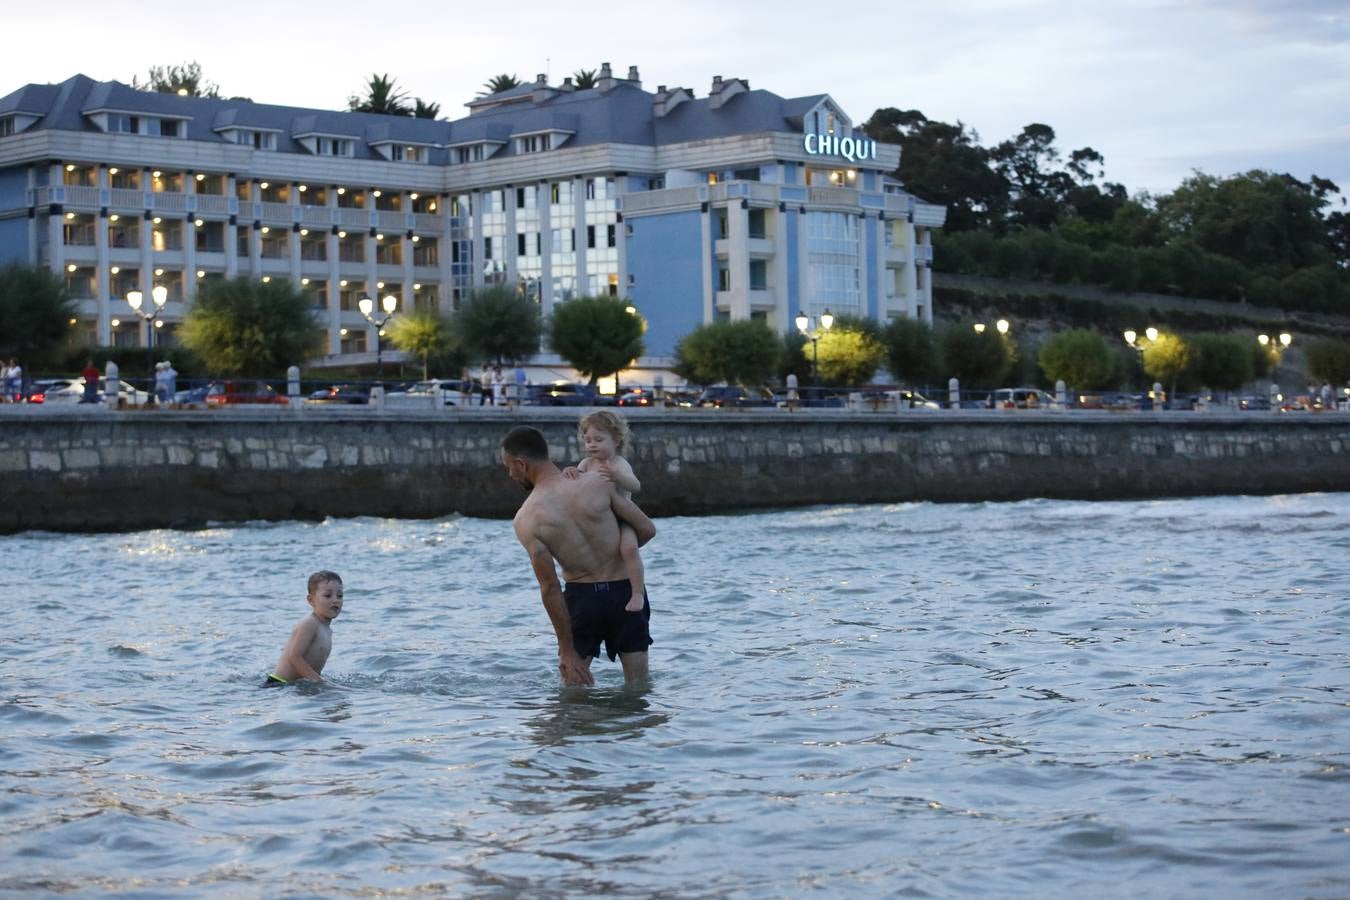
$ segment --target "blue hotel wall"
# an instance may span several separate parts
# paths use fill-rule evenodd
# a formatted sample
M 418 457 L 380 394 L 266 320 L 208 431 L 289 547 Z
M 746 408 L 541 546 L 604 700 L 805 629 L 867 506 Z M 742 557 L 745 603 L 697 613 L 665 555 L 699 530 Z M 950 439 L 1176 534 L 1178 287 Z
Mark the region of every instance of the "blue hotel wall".
M 25 264 L 29 263 L 28 240 L 28 219 L 24 218 L 0 220 L 0 265 L 18 262 Z
M 701 256 L 701 213 L 696 210 L 663 215 L 626 218 L 625 224 L 631 226 L 632 232 L 626 239 L 628 272 L 634 278 L 627 295 L 649 324 L 645 338 L 646 355 L 671 356 L 677 341 L 702 323 L 703 294 Z

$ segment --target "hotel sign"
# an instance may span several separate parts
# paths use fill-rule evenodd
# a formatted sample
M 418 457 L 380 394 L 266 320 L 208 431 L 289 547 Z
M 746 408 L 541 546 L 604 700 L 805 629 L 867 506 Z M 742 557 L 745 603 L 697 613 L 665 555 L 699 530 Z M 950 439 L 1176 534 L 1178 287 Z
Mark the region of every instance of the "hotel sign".
M 859 138 L 840 138 L 834 134 L 805 134 L 803 141 L 805 151 L 812 155 L 830 155 L 841 156 L 851 162 L 870 159 L 877 160 L 877 146 L 874 140 Z

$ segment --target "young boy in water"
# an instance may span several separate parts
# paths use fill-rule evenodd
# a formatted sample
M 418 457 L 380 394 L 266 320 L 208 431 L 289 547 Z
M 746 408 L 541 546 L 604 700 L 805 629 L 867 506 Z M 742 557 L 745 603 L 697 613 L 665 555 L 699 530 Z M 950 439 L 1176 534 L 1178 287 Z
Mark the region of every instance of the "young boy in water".
M 322 681 L 320 674 L 330 654 L 332 646 L 330 623 L 341 611 L 343 603 L 343 584 L 340 576 L 331 571 L 321 570 L 312 574 L 308 579 L 307 600 L 313 612 L 297 623 L 273 673 L 269 675 L 263 686 L 268 687 L 285 685 L 297 679 Z
M 624 499 L 631 499 L 632 494 L 639 491 L 641 486 L 630 465 L 622 455 L 629 447 L 629 429 L 623 417 L 607 410 L 600 410 L 583 416 L 579 422 L 578 437 L 586 456 L 576 467 L 564 470 L 565 477 L 574 478 L 583 473 L 594 472 L 610 482 Z M 644 566 L 639 554 L 637 537 L 632 527 L 620 522 L 620 548 L 631 586 L 631 597 L 624 609 L 629 612 L 641 612 L 646 599 Z

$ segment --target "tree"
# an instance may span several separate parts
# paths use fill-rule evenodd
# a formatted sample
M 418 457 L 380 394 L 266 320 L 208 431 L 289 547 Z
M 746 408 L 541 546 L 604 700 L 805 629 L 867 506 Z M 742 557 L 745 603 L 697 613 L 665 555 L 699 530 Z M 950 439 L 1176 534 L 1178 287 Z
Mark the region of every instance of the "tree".
M 542 330 L 542 323 L 537 304 L 504 285 L 474 291 L 462 304 L 453 321 L 453 330 L 465 350 L 474 357 L 502 364 L 504 361 L 526 359 L 538 352 Z
M 454 343 L 449 321 L 435 309 L 417 311 L 409 315 L 394 318 L 389 328 L 389 342 L 398 349 L 422 357 L 422 380 L 429 379 L 429 361 L 432 357 L 444 355 L 453 349 Z
M 1039 362 L 1042 370 L 1051 381 L 1063 380 L 1068 387 L 1075 390 L 1090 390 L 1106 386 L 1113 377 L 1115 366 L 1115 356 L 1104 338 L 1098 332 L 1087 330 L 1073 330 L 1058 333 L 1049 338 L 1041 348 L 1039 355 Z
M 312 299 L 280 278 L 264 284 L 244 277 L 231 280 L 206 282 L 202 285 L 196 301 L 185 319 L 181 333 L 183 343 L 201 359 L 210 371 L 226 375 L 249 376 L 277 376 L 292 365 L 298 365 L 322 348 L 324 330 L 314 314 Z
M 950 325 L 943 333 L 941 342 L 943 366 L 949 377 L 955 377 L 966 387 L 995 387 L 997 382 L 1005 375 L 1012 363 L 1011 347 L 1004 337 L 991 328 L 976 333 L 971 322 Z
M 491 95 L 512 89 L 516 87 L 520 86 L 521 82 L 516 75 L 503 73 L 492 77 L 483 85 L 484 90 L 482 96 Z
M 877 110 L 861 129 L 876 141 L 902 145 L 901 162 L 894 175 L 908 190 L 926 200 L 949 208 L 945 231 L 958 232 L 980 228 L 1001 227 L 1008 202 L 1009 183 L 991 167 L 988 150 L 978 145 L 979 136 L 959 121 L 954 125 L 928 119 L 918 110 L 900 110 L 892 107 Z
M 794 328 L 783 336 L 780 356 L 777 368 L 777 376 L 780 381 L 785 382 L 789 375 L 795 375 L 802 384 L 809 379 L 811 372 L 811 360 L 805 351 L 810 339 Z
M 1350 344 L 1345 341 L 1330 339 L 1320 339 L 1309 344 L 1305 352 L 1305 356 L 1309 373 L 1313 378 L 1335 386 L 1343 386 L 1350 385 Z
M 219 87 L 214 82 L 204 81 L 200 64 L 196 60 L 179 65 L 165 66 L 152 66 L 148 71 L 147 80 L 143 83 L 133 75 L 131 87 L 138 90 L 192 96 L 197 96 L 215 99 L 220 98 Z
M 414 107 L 411 114 L 416 118 L 435 119 L 439 116 L 440 110 L 440 103 L 435 103 L 427 102 L 419 98 L 415 98 Z
M 886 350 L 880 339 L 880 330 L 874 321 L 847 316 L 835 317 L 832 327 L 820 335 L 817 347 L 820 377 L 825 384 L 856 387 L 870 380 L 886 357 Z
M 700 326 L 679 340 L 675 350 L 677 374 L 695 383 L 706 385 L 724 382 L 731 384 L 758 384 L 767 380 L 773 373 L 778 363 L 782 348 L 780 340 L 764 323 L 753 319 L 731 322 L 716 322 Z
M 643 321 L 624 300 L 603 296 L 577 298 L 556 305 L 547 324 L 547 338 L 550 347 L 577 370 L 593 386 L 600 377 L 616 373 L 627 367 L 643 353 Z
M 597 69 L 586 69 L 582 68 L 575 71 L 572 76 L 575 86 L 578 90 L 584 90 L 596 87 L 598 71 Z
M 932 378 L 935 365 L 935 351 L 932 330 L 925 321 L 906 318 L 895 318 L 888 323 L 882 334 L 882 342 L 887 354 L 887 365 L 893 377 L 911 385 L 927 385 Z
M 396 88 L 396 81 L 387 74 L 371 74 L 364 95 L 353 95 L 349 97 L 349 107 L 350 111 L 402 116 L 410 115 L 414 109 L 408 106 L 406 93 Z
M 1191 358 L 1191 349 L 1187 342 L 1177 334 L 1159 333 L 1157 338 L 1143 350 L 1143 368 L 1146 375 L 1160 383 L 1168 385 L 1169 395 L 1174 393 L 1177 381 L 1187 371 Z
M 1192 351 L 1188 375 L 1201 386 L 1220 391 L 1235 391 L 1254 378 L 1252 345 L 1255 343 L 1248 338 L 1235 335 L 1206 333 L 1190 336 L 1189 341 Z
M 0 268 L 0 357 L 16 356 L 29 371 L 51 359 L 70 332 L 70 321 L 75 312 L 75 302 L 70 299 L 63 280 L 46 268 L 12 264 Z

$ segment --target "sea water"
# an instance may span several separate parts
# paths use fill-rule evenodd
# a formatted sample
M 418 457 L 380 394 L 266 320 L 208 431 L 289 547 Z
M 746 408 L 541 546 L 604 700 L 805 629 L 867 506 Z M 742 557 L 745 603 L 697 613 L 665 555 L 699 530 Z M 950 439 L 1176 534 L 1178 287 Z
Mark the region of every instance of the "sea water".
M 451 517 L 432 521 L 358 519 L 87 536 L 31 533 L 0 539 L 0 893 L 29 895 L 334 897 L 359 895 L 777 897 L 781 896 L 1346 897 L 1350 887 L 1350 494 L 1116 502 L 841 506 L 658 521 L 660 535 L 644 550 L 653 610 L 650 688 L 625 690 L 617 664 L 599 660 L 593 689 L 558 685 L 554 639 L 525 555 L 506 522 Z M 259 688 L 305 606 L 305 578 L 319 567 L 340 571 L 347 591 L 323 685 Z

